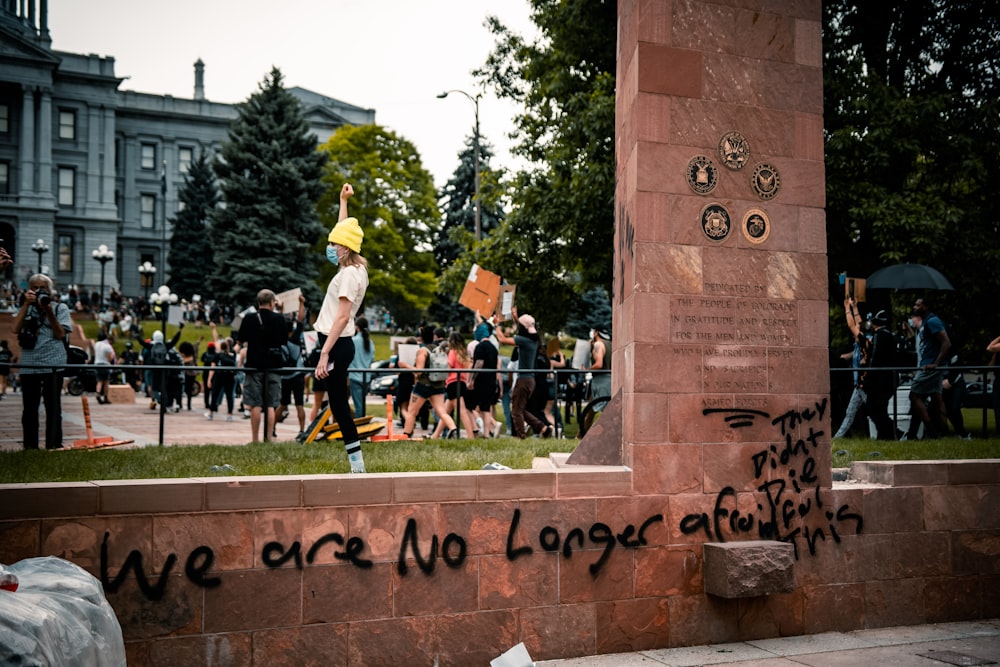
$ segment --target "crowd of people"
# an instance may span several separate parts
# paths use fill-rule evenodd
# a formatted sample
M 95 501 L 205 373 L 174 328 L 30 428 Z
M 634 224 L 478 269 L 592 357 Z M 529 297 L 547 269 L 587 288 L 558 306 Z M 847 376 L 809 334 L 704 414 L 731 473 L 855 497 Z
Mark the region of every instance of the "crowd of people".
M 33 274 L 20 291 L 9 286 L 2 296 L 15 311 L 13 332 L 18 337 L 21 359 L 16 359 L 6 341 L 0 341 L 0 401 L 13 378 L 23 397 L 24 448 L 39 448 L 39 407 L 45 406 L 45 447 L 62 448 L 61 396 L 83 372 L 62 366 L 86 363 L 94 367 L 86 373 L 98 404 L 107 403 L 110 385 L 123 382 L 149 401 L 149 409 L 168 413 L 194 409 L 194 398 L 201 394 L 206 418 L 215 421 L 224 405 L 228 422 L 237 414 L 249 419 L 253 441 L 275 438 L 275 421 L 297 417 L 301 439 L 309 423 L 325 418 L 338 422 L 352 472 L 366 472 L 354 417 L 363 417 L 375 347 L 362 307 L 368 284 L 367 260 L 360 254 L 364 233 L 358 220 L 347 213 L 353 187 L 343 185 L 339 220 L 328 235 L 327 260 L 337 267 L 315 321 L 315 345 L 307 355 L 305 342 L 306 314 L 304 297 L 296 304 L 280 304 L 269 288 L 259 290 L 254 307 L 241 312 L 196 298 L 182 304 L 184 316 L 172 337 L 166 337 L 166 316 L 146 300 L 125 298 L 112 289 L 108 300 L 75 285 L 60 293 L 49 276 Z M 402 429 L 411 437 L 419 420 L 429 437 L 453 438 L 460 436 L 455 414 L 467 437 L 498 437 L 505 421 L 508 433 L 518 438 L 560 436 L 564 417 L 555 407 L 557 390 L 566 394 L 565 420 L 580 410 L 582 377 L 553 373 L 568 366 L 556 338 L 545 339 L 533 316 L 513 311 L 508 329 L 494 316 L 477 315 L 472 340 L 429 324 L 420 327 L 417 354 L 410 365 L 393 354 L 390 368 L 414 370 L 400 374 L 397 401 Z M 581 370 L 608 370 L 610 359 L 605 336 L 592 332 L 592 354 Z M 95 340 L 88 338 L 83 327 L 70 319 L 71 313 L 90 314 L 99 322 Z M 209 328 L 212 340 L 180 341 L 185 324 Z M 220 337 L 217 324 L 237 317 L 241 320 L 232 337 Z M 608 391 L 610 375 L 596 373 L 594 390 Z M 153 317 L 159 324 L 147 338 L 141 326 Z M 10 257 L 0 250 L 0 268 L 11 266 Z M 499 353 L 503 343 L 514 347 L 509 359 Z M 305 407 L 310 390 L 313 406 L 307 420 Z M 431 411 L 437 420 L 433 427 L 427 423 Z M 79 346 L 68 344 L 72 334 Z
M 873 423 L 877 440 L 898 440 L 935 439 L 951 435 L 970 440 L 971 436 L 965 425 L 962 410 L 966 393 L 966 381 L 953 340 L 944 321 L 933 312 L 930 301 L 925 298 L 917 298 L 898 334 L 891 333 L 889 313 L 885 310 L 870 313 L 863 319 L 854 298 L 846 298 L 844 307 L 853 348 L 839 357 L 851 364 L 853 384 L 843 417 L 833 439 L 845 437 L 860 426 L 864 433 L 869 433 L 868 418 Z M 889 413 L 890 401 L 898 395 L 903 386 L 910 406 L 901 422 L 908 427 L 901 430 Z M 990 366 L 996 366 L 1000 355 L 1000 337 L 984 347 Z M 1000 395 L 995 380 L 992 399 L 995 418 L 1000 425 Z

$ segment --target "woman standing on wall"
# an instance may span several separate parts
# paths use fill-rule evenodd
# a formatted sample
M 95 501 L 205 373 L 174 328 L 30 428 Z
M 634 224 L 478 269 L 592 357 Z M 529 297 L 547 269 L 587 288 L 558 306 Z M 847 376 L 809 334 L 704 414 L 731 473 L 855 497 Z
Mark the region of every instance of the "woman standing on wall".
M 365 473 L 365 469 L 358 432 L 354 424 L 349 404 L 348 370 L 355 353 L 353 338 L 355 331 L 355 317 L 363 301 L 369 281 L 367 269 L 367 260 L 359 254 L 364 234 L 356 218 L 348 217 L 348 200 L 354 193 L 351 184 L 344 184 L 341 190 L 339 220 L 328 236 L 327 260 L 340 268 L 328 287 L 315 327 L 318 334 L 319 358 L 315 371 L 316 378 L 325 382 L 331 412 L 341 430 L 352 473 Z

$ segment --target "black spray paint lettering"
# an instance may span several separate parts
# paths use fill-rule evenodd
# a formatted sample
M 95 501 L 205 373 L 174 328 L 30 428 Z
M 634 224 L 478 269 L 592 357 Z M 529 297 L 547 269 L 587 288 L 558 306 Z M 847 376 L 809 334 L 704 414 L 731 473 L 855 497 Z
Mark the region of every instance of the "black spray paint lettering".
M 155 584 L 150 584 L 143 569 L 143 557 L 140 551 L 136 550 L 131 551 L 116 576 L 111 579 L 108 572 L 108 541 L 111 533 L 105 532 L 101 547 L 100 562 L 100 576 L 103 588 L 109 593 L 115 593 L 125 580 L 130 570 L 134 572 L 137 584 L 143 595 L 151 601 L 160 601 L 164 594 L 170 573 L 177 560 L 176 554 L 170 554 L 164 563 L 160 576 Z M 208 546 L 200 546 L 191 551 L 185 563 L 185 574 L 191 582 L 203 588 L 213 588 L 221 584 L 221 578 L 206 576 L 214 561 L 214 552 Z
M 638 529 L 629 523 L 618 535 L 605 523 L 595 522 L 586 533 L 578 527 L 569 530 L 564 540 L 556 527 L 544 526 L 539 533 L 538 545 L 545 552 L 561 552 L 564 558 L 572 557 L 574 548 L 582 551 L 586 539 L 603 548 L 599 559 L 588 567 L 595 577 L 607 561 L 616 543 L 628 549 L 647 545 L 646 532 L 652 525 L 663 522 L 663 514 L 656 514 L 646 519 Z M 303 544 L 297 539 L 287 546 L 279 541 L 269 541 L 261 548 L 261 561 L 266 568 L 275 569 L 291 565 L 300 570 L 316 561 L 321 550 L 332 545 L 334 559 L 345 561 L 361 569 L 373 568 L 373 562 L 363 557 L 366 547 L 364 540 L 358 537 L 345 538 L 338 533 L 328 533 L 317 539 L 303 555 Z M 425 575 L 432 575 L 439 557 L 449 568 L 458 568 L 466 561 L 468 552 L 466 540 L 456 533 L 450 533 L 441 541 L 436 534 L 431 536 L 429 553 L 423 554 L 419 547 L 419 529 L 415 519 L 407 520 L 400 546 L 397 570 L 402 577 L 408 574 L 407 558 L 412 558 Z M 143 596 L 152 601 L 162 600 L 172 571 L 179 557 L 175 554 L 169 554 L 156 581 L 151 584 L 143 568 L 143 554 L 137 550 L 132 550 L 114 578 L 109 577 L 108 548 L 110 533 L 106 531 L 101 549 L 101 581 L 107 593 L 117 592 L 131 571 Z M 192 583 L 203 588 L 213 588 L 221 584 L 221 577 L 207 575 L 214 563 L 214 551 L 209 546 L 199 546 L 192 550 L 185 561 L 185 574 Z M 515 508 L 507 536 L 506 555 L 510 561 L 534 553 L 532 545 L 514 546 L 521 513 Z
M 810 409 L 788 411 L 772 420 L 771 424 L 778 427 L 783 446 L 774 444 L 750 457 L 754 478 L 760 480 L 766 471 L 785 470 L 785 478 L 770 479 L 757 487 L 767 498 L 768 507 L 757 504 L 758 516 L 742 514 L 735 506 L 737 495 L 733 487 L 727 486 L 717 494 L 711 518 L 707 513 L 688 514 L 681 521 L 679 527 L 683 534 L 688 535 L 701 531 L 711 540 L 726 541 L 727 534 L 739 537 L 748 536 L 789 542 L 793 544 L 796 560 L 799 556 L 799 539 L 804 540 L 811 555 L 815 555 L 818 541 L 827 541 L 828 534 L 835 544 L 841 541 L 840 527 L 852 522 L 855 535 L 863 531 L 863 518 L 844 504 L 836 512 L 825 510 L 818 483 L 817 465 L 814 453 L 819 449 L 824 432 L 810 424 L 826 415 L 827 402 L 825 398 Z M 703 415 L 728 414 L 725 420 L 732 429 L 751 426 L 755 416 L 770 418 L 769 414 L 756 410 L 730 409 L 704 409 Z M 793 438 L 796 428 L 808 426 L 808 435 L 802 438 Z M 808 519 L 816 523 L 817 517 L 822 522 L 825 517 L 826 526 L 798 525 Z
M 592 575 L 596 576 L 609 558 L 616 542 L 625 548 L 636 548 L 648 544 L 644 534 L 650 526 L 663 521 L 663 514 L 656 514 L 646 519 L 637 531 L 634 526 L 630 524 L 616 536 L 611 528 L 604 523 L 596 522 L 591 526 L 587 534 L 590 541 L 604 549 L 597 561 L 588 567 Z M 573 551 L 573 544 L 575 540 L 578 550 L 584 547 L 584 531 L 580 528 L 574 528 L 569 531 L 564 541 L 560 537 L 558 529 L 547 525 L 539 531 L 539 546 L 546 552 L 559 552 L 561 543 L 563 558 L 571 558 Z M 514 543 L 520 520 L 520 509 L 515 509 L 509 529 L 506 544 L 506 553 L 508 560 L 513 561 L 520 557 L 532 554 L 534 550 L 531 546 L 526 545 L 515 548 Z

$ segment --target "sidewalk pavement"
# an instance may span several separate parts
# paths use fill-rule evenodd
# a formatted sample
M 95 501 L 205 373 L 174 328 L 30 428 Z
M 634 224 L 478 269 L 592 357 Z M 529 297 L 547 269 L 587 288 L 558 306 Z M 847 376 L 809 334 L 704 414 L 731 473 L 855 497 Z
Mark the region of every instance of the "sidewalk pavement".
M 705 646 L 663 649 L 536 662 L 536 667 L 691 667 L 713 665 L 724 665 L 746 667 L 786 667 L 806 665 L 813 667 L 945 667 L 949 665 L 967 666 L 1000 664 L 1000 618 L 991 620 L 894 627 L 841 633 L 837 632 Z
M 251 439 L 250 420 L 241 415 L 237 398 L 232 422 L 226 422 L 225 402 L 211 422 L 205 418 L 204 397 L 200 395 L 192 398 L 191 410 L 183 409 L 177 413 L 169 412 L 164 415 L 163 445 L 201 444 L 246 445 Z M 155 411 L 149 408 L 149 399 L 136 397 L 135 402 L 98 404 L 94 394 L 86 393 L 94 438 L 111 436 L 117 440 L 134 440 L 133 444 L 121 447 L 159 445 L 159 406 Z M 17 450 L 24 447 L 21 422 L 22 406 L 21 394 L 8 390 L 0 404 L 0 451 Z M 83 412 L 83 398 L 64 394 L 61 401 L 63 418 L 63 448 L 72 448 L 76 440 L 88 438 Z M 287 419 L 276 425 L 277 441 L 293 440 L 299 432 L 297 417 L 293 406 Z M 45 416 L 43 407 L 39 410 L 40 446 L 44 449 Z M 310 410 L 306 406 L 306 419 Z

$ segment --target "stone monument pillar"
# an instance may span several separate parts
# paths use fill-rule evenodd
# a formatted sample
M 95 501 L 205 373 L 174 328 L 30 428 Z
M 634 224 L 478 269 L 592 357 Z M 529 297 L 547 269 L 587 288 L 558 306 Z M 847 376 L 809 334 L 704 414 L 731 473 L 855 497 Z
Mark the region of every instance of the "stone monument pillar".
M 825 244 L 821 1 L 767 3 L 763 8 L 733 1 L 622 0 L 618 2 L 616 256 L 614 288 L 614 390 L 621 404 L 622 462 L 634 469 L 635 492 L 654 494 L 753 492 L 745 502 L 759 518 L 789 498 L 776 490 L 803 495 L 831 484 L 828 363 L 827 268 Z

